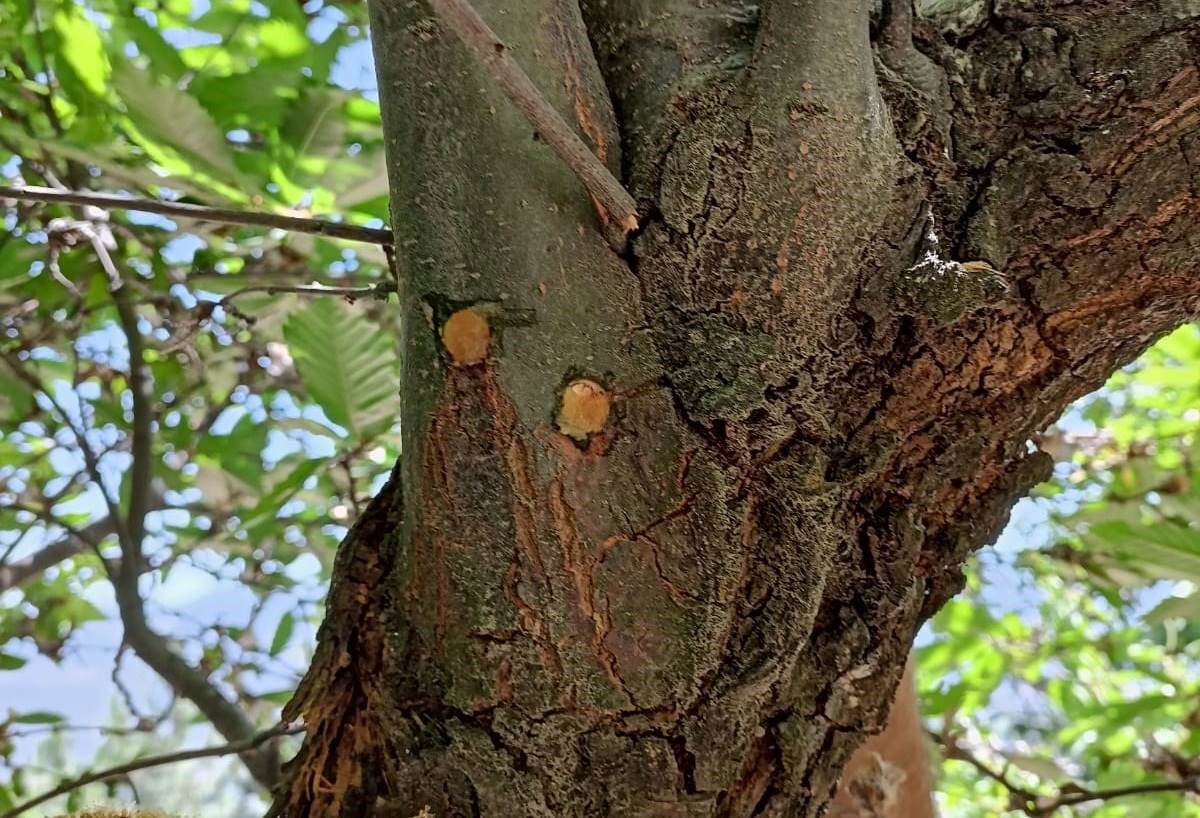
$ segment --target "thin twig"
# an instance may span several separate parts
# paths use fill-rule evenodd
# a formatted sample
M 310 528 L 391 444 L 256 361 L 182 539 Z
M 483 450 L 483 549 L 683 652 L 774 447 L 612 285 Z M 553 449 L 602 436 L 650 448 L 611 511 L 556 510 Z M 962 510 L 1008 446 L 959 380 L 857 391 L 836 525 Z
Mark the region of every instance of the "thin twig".
M 393 239 L 390 230 L 366 227 L 324 220 L 254 212 L 192 204 L 87 192 L 57 190 L 35 186 L 13 187 L 0 186 L 0 199 L 86 205 L 108 210 L 130 210 L 218 223 L 273 228 L 380 245 L 390 245 Z
M 139 709 L 133 692 L 122 678 L 120 671 L 125 653 L 129 646 L 123 642 L 118 648 L 111 671 L 110 678 L 122 699 L 126 708 L 139 724 L 147 725 L 151 729 L 156 728 L 165 722 L 173 713 L 178 701 L 178 696 L 173 688 L 168 702 L 157 715 L 151 716 L 143 714 Z
M 289 725 L 282 723 L 242 740 L 212 747 L 181 751 L 138 759 L 103 770 L 89 772 L 14 807 L 2 814 L 0 818 L 15 818 L 24 812 L 47 801 L 92 783 L 123 776 L 136 771 L 185 761 L 243 753 L 252 750 L 273 739 L 286 735 L 292 735 L 303 731 L 305 727 Z
M 253 285 L 242 288 L 226 295 L 217 303 L 222 306 L 227 306 L 235 299 L 245 294 L 260 293 L 272 295 L 281 294 L 295 294 L 311 296 L 320 296 L 339 295 L 350 299 L 369 297 L 385 298 L 389 294 L 395 291 L 394 284 L 385 281 L 374 284 L 354 287 L 346 286 L 330 286 L 317 283 L 306 285 Z
M 148 733 L 152 730 L 136 726 L 130 727 L 99 725 L 81 725 L 57 723 L 41 725 L 24 729 L 6 730 L 5 734 L 6 738 L 24 738 L 37 735 L 84 732 L 98 732 L 105 735 L 124 736 Z
M 1078 792 L 1065 793 L 1057 797 L 1053 803 L 1047 805 L 1051 811 L 1066 806 L 1072 806 L 1091 801 L 1104 801 L 1127 796 L 1167 792 L 1193 793 L 1200 794 L 1200 775 L 1177 781 L 1165 781 L 1100 790 L 1085 790 Z M 1050 815 L 1049 811 L 1043 814 Z
M 228 294 L 216 302 L 207 302 L 201 305 L 205 311 L 204 318 L 211 314 L 212 307 L 219 306 L 227 310 L 236 317 L 250 324 L 254 324 L 255 318 L 238 309 L 232 302 L 239 297 L 247 294 L 260 293 L 272 295 L 279 294 L 295 294 L 309 296 L 317 296 L 340 295 L 351 301 L 361 297 L 368 297 L 386 299 L 389 294 L 396 291 L 395 286 L 391 281 L 381 281 L 374 284 L 357 287 L 329 286 L 318 283 L 307 285 L 254 285 L 245 287 Z
M 967 763 L 985 776 L 999 783 L 1009 794 L 1013 808 L 1019 809 L 1032 818 L 1046 818 L 1062 808 L 1092 801 L 1105 801 L 1128 796 L 1167 792 L 1200 793 L 1200 776 L 1194 776 L 1176 781 L 1155 782 L 1100 790 L 1090 790 L 1074 785 L 1069 785 L 1069 789 L 1060 788 L 1058 794 L 1042 795 L 1013 783 L 1002 771 L 996 770 L 961 745 L 954 736 L 940 734 L 934 731 L 927 731 L 928 735 L 944 749 L 948 758 Z
M 58 402 L 49 388 L 23 366 L 18 357 L 0 349 L 0 355 L 14 375 L 31 387 L 36 392 L 40 392 L 50 405 L 61 417 L 64 423 L 76 439 L 88 473 L 99 489 L 115 527 L 119 538 L 125 539 L 127 535 L 119 507 L 105 486 L 99 464 L 99 458 L 88 440 L 86 428 L 76 424 L 64 407 Z
M 256 269 L 252 272 L 248 263 L 247 267 L 237 273 L 221 272 L 214 270 L 195 270 L 179 271 L 173 281 L 180 283 L 199 281 L 241 281 L 259 284 L 272 284 L 297 280 L 301 276 L 311 277 L 312 273 L 310 268 L 289 269 L 283 268 Z M 378 281 L 379 277 L 365 274 L 349 274 L 338 276 L 336 280 L 344 286 L 361 286 Z
M 636 204 L 631 195 L 578 136 L 553 106 L 548 102 L 525 72 L 511 57 L 508 49 L 467 0 L 430 0 L 430 5 L 439 18 L 455 33 L 485 68 L 513 103 L 524 115 L 539 135 L 572 170 L 586 189 L 626 233 L 638 227 Z
M 939 746 L 943 747 L 948 758 L 966 763 L 973 767 L 979 772 L 1003 786 L 1012 795 L 1018 796 L 1025 804 L 1031 804 L 1037 800 L 1037 794 L 1020 786 L 1009 780 L 1002 770 L 996 770 L 959 744 L 955 737 L 949 734 L 943 735 L 930 730 L 928 734 Z
M 346 456 L 339 459 L 339 465 L 342 469 L 346 477 L 347 485 L 347 494 L 356 519 L 362 514 L 357 492 L 357 484 L 353 474 L 352 467 L 350 461 L 350 456 Z M 358 456 L 356 452 L 354 456 Z
M 2 508 L 24 511 L 34 514 L 45 524 L 62 528 L 68 536 L 47 545 L 28 557 L 11 564 L 0 565 L 0 592 L 24 583 L 54 565 L 88 550 L 99 551 L 101 540 L 116 531 L 111 517 L 107 516 L 82 528 L 76 528 L 43 510 L 19 504 L 7 504 Z

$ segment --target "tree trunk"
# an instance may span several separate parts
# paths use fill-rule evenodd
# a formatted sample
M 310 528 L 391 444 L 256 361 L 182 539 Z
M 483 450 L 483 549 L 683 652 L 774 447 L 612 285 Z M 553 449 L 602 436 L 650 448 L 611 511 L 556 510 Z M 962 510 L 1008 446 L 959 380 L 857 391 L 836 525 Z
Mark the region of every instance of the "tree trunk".
M 1049 473 L 1050 460 L 1029 442 L 1068 405 L 1200 308 L 1198 193 L 1200 182 L 1200 7 L 1190 0 L 993 0 L 922 21 L 898 0 L 875 12 L 865 0 L 480 0 L 475 4 L 537 86 L 638 199 L 642 225 L 617 252 L 605 239 L 615 227 L 423 0 L 371 0 L 404 312 L 403 462 L 341 547 L 317 658 L 287 715 L 306 719 L 310 731 L 280 802 L 290 816 L 555 816 L 820 816 L 849 754 L 883 719 L 917 627 L 960 588 L 963 559 L 999 532 L 1014 501 Z

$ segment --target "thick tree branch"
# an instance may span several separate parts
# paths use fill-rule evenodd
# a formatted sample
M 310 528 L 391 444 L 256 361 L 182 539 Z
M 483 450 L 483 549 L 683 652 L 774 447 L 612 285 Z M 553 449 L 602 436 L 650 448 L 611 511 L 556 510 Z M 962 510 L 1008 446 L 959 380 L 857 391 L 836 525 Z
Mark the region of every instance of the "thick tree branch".
M 60 785 L 1 814 L 0 818 L 14 818 L 33 808 L 54 798 L 71 792 L 89 784 L 123 776 L 137 771 L 191 760 L 247 753 L 279 737 L 303 732 L 304 728 L 285 724 L 280 724 L 243 739 L 218 746 L 176 752 L 143 758 L 105 769 L 87 773 Z
M 539 135 L 572 170 L 589 194 L 593 196 L 620 227 L 627 232 L 638 227 L 636 203 L 619 181 L 576 134 L 559 113 L 545 98 L 523 69 L 510 56 L 509 49 L 497 36 L 467 0 L 430 0 L 430 5 L 438 16 L 462 41 L 527 119 Z
M 129 361 L 129 387 L 132 399 L 131 454 L 132 463 L 129 475 L 129 509 L 126 523 L 129 534 L 127 543 L 123 543 L 131 553 L 124 553 L 122 573 L 133 577 L 132 582 L 136 591 L 136 578 L 141 572 L 141 551 L 145 530 L 145 517 L 149 510 L 152 496 L 154 415 L 151 404 L 153 383 L 144 352 L 145 346 L 128 287 L 123 285 L 121 278 L 102 243 L 97 240 L 94 245 L 111 277 L 115 275 L 113 296 L 121 328 L 126 338 Z
M 254 725 L 238 705 L 227 700 L 202 672 L 192 667 L 171 649 L 167 640 L 148 626 L 138 586 L 141 562 L 141 538 L 135 540 L 119 505 L 104 488 L 99 459 L 87 439 L 87 430 L 75 421 L 49 390 L 9 352 L 0 350 L 0 355 L 16 375 L 45 397 L 77 439 L 89 476 L 101 488 L 124 558 L 119 566 L 104 565 L 113 586 L 125 632 L 125 640 L 141 659 L 165 680 L 176 692 L 192 701 L 224 737 L 232 741 L 242 740 L 254 734 Z M 246 756 L 248 769 L 257 781 L 270 789 L 279 778 L 279 761 L 276 752 L 270 747 Z M 131 368 L 139 364 L 131 360 Z
M 125 631 L 125 642 L 179 694 L 191 700 L 222 735 L 231 740 L 245 740 L 254 733 L 254 727 L 241 708 L 226 699 L 202 672 L 190 666 L 171 649 L 166 639 L 149 627 L 138 585 L 143 567 L 142 550 L 146 515 L 150 507 L 153 473 L 153 411 L 150 404 L 152 384 L 144 352 L 144 344 L 129 297 L 129 287 L 123 284 L 102 243 L 92 242 L 112 276 L 118 276 L 113 294 L 121 327 L 126 337 L 130 364 L 129 388 L 132 394 L 132 465 L 130 470 L 129 511 L 125 524 L 125 535 L 120 538 L 123 558 L 118 569 L 109 571 Z M 270 789 L 278 780 L 279 760 L 273 747 L 244 756 L 247 767 L 257 781 Z
M 393 242 L 390 230 L 365 227 L 317 219 L 266 213 L 257 213 L 178 202 L 171 202 L 88 192 L 68 191 L 37 187 L 0 187 L 0 199 L 95 206 L 107 210 L 129 210 L 152 213 L 206 222 L 259 227 L 314 234 L 332 238 L 387 246 Z

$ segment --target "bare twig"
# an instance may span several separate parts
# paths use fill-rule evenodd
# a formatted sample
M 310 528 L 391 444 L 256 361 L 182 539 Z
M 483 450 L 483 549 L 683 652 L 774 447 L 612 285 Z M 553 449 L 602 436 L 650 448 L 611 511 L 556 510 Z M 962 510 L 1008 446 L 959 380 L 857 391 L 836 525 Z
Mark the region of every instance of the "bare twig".
M 279 229 L 380 245 L 391 245 L 393 235 L 387 230 L 310 218 L 295 217 L 269 213 L 260 213 L 192 204 L 87 192 L 65 191 L 33 186 L 17 187 L 0 187 L 0 199 L 86 205 L 108 210 L 134 210 L 201 221 Z
M 244 281 L 248 283 L 262 284 L 267 286 L 283 282 L 295 281 L 300 278 L 312 279 L 313 274 L 310 268 L 292 269 L 273 268 L 269 269 L 258 269 L 249 273 L 250 266 L 248 262 L 246 268 L 236 273 L 218 272 L 214 270 L 199 270 L 177 271 L 172 280 L 179 283 L 198 281 Z M 343 286 L 364 285 L 378 281 L 378 276 L 364 275 L 340 275 L 336 280 Z
M 91 732 L 97 732 L 105 735 L 126 736 L 152 732 L 149 728 L 137 726 L 130 727 L 103 725 L 83 725 L 56 723 L 14 730 L 10 729 L 5 731 L 5 737 L 10 738 L 23 738 L 38 735 L 48 735 L 64 733 Z
M 0 818 L 15 818 L 30 809 L 54 798 L 93 783 L 123 776 L 141 770 L 185 761 L 244 753 L 254 749 L 278 737 L 302 732 L 305 728 L 282 723 L 241 740 L 213 747 L 181 751 L 138 759 L 106 769 L 87 773 L 14 807 L 0 815 Z
M 176 692 L 172 688 L 169 701 L 157 715 L 149 716 L 142 713 L 139 709 L 133 692 L 123 680 L 120 672 L 124 655 L 129 646 L 123 642 L 118 648 L 113 664 L 110 677 L 130 714 L 134 717 L 139 725 L 145 725 L 150 729 L 156 728 L 167 720 L 173 712 L 178 700 Z
M 1194 776 L 1176 781 L 1164 781 L 1098 790 L 1089 790 L 1074 784 L 1059 789 L 1057 794 L 1040 795 L 1011 781 L 1002 770 L 996 770 L 960 744 L 954 736 L 927 731 L 931 738 L 943 748 L 947 757 L 968 764 L 987 777 L 997 782 L 1008 791 L 1012 808 L 1020 810 L 1032 818 L 1047 818 L 1063 808 L 1093 801 L 1106 801 L 1127 796 L 1167 792 L 1200 793 L 1200 776 Z
M 1200 775 L 1178 781 L 1166 781 L 1099 790 L 1082 790 L 1078 792 L 1063 793 L 1049 806 L 1050 812 L 1061 807 L 1076 805 L 1091 801 L 1105 801 L 1128 796 L 1167 792 L 1193 793 L 1200 794 Z M 1050 815 L 1048 811 L 1040 814 Z
M 944 750 L 946 757 L 967 763 L 985 776 L 995 781 L 1005 788 L 1011 795 L 1020 798 L 1023 804 L 1034 804 L 1039 795 L 1011 781 L 1002 770 L 996 770 L 961 745 L 954 736 L 948 733 L 944 735 L 931 731 L 927 731 L 928 735 Z
M 63 422 L 76 439 L 88 473 L 99 489 L 119 537 L 123 538 L 127 535 L 119 507 L 106 488 L 99 465 L 99 458 L 87 439 L 86 429 L 75 423 L 71 416 L 55 398 L 49 388 L 23 366 L 16 355 L 0 350 L 0 355 L 16 377 L 23 381 L 36 392 L 41 393 L 54 410 L 61 416 Z
M 216 302 L 207 302 L 201 305 L 203 319 L 211 316 L 212 308 L 218 306 L 224 308 L 236 317 L 250 324 L 254 324 L 255 318 L 238 309 L 232 302 L 240 296 L 256 293 L 271 294 L 283 294 L 287 293 L 308 296 L 318 296 L 339 295 L 351 301 L 357 298 L 366 297 L 385 299 L 391 293 L 396 292 L 395 285 L 390 281 L 382 281 L 374 284 L 355 287 L 347 286 L 329 286 L 314 282 L 308 285 L 253 285 L 245 287 L 228 294 Z
M 353 473 L 349 455 L 339 459 L 339 465 L 342 469 L 345 475 L 347 483 L 347 495 L 351 506 L 353 510 L 355 520 L 361 515 L 361 507 L 358 499 L 357 484 Z
M 47 523 L 64 528 L 69 536 L 46 546 L 30 556 L 11 564 L 0 565 L 0 592 L 20 585 L 60 562 L 98 546 L 104 537 L 116 531 L 111 518 L 106 517 L 80 529 L 75 529 L 50 516 L 38 514 Z
M 226 295 L 217 303 L 222 306 L 228 306 L 230 302 L 243 295 L 255 293 L 272 294 L 296 294 L 310 296 L 321 296 L 336 295 L 345 297 L 350 299 L 368 297 L 384 298 L 395 290 L 394 284 L 385 281 L 363 286 L 331 286 L 315 283 L 304 285 L 253 285 L 242 288 Z
M 511 57 L 508 49 L 467 0 L 430 0 L 430 5 L 437 15 L 461 40 L 485 68 L 513 103 L 524 115 L 540 136 L 571 169 L 586 189 L 626 233 L 638 227 L 636 204 L 631 195 L 577 135 L 553 106 L 548 102 L 525 72 Z

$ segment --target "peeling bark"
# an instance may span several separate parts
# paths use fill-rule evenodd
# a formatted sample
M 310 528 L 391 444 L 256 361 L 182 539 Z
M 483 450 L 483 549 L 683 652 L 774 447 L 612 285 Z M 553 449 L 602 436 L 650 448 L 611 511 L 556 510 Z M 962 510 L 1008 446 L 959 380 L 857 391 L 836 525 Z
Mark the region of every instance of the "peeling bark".
M 421 1 L 377 0 L 372 10 L 405 311 L 404 460 L 341 549 L 318 656 L 289 712 L 311 725 L 281 804 L 289 816 L 414 815 L 427 805 L 435 816 L 820 816 L 849 753 L 882 723 L 917 627 L 961 587 L 961 563 L 1000 531 L 1015 500 L 1048 474 L 1049 460 L 1027 442 L 1079 396 L 1200 309 L 1198 194 L 1200 172 L 1200 9 L 1188 2 L 1005 0 L 953 21 L 915 19 L 890 0 L 875 19 L 866 0 L 775 0 L 758 7 L 731 0 L 530 0 L 476 4 L 535 84 L 638 199 L 643 226 L 620 254 L 604 241 L 603 214 Z

